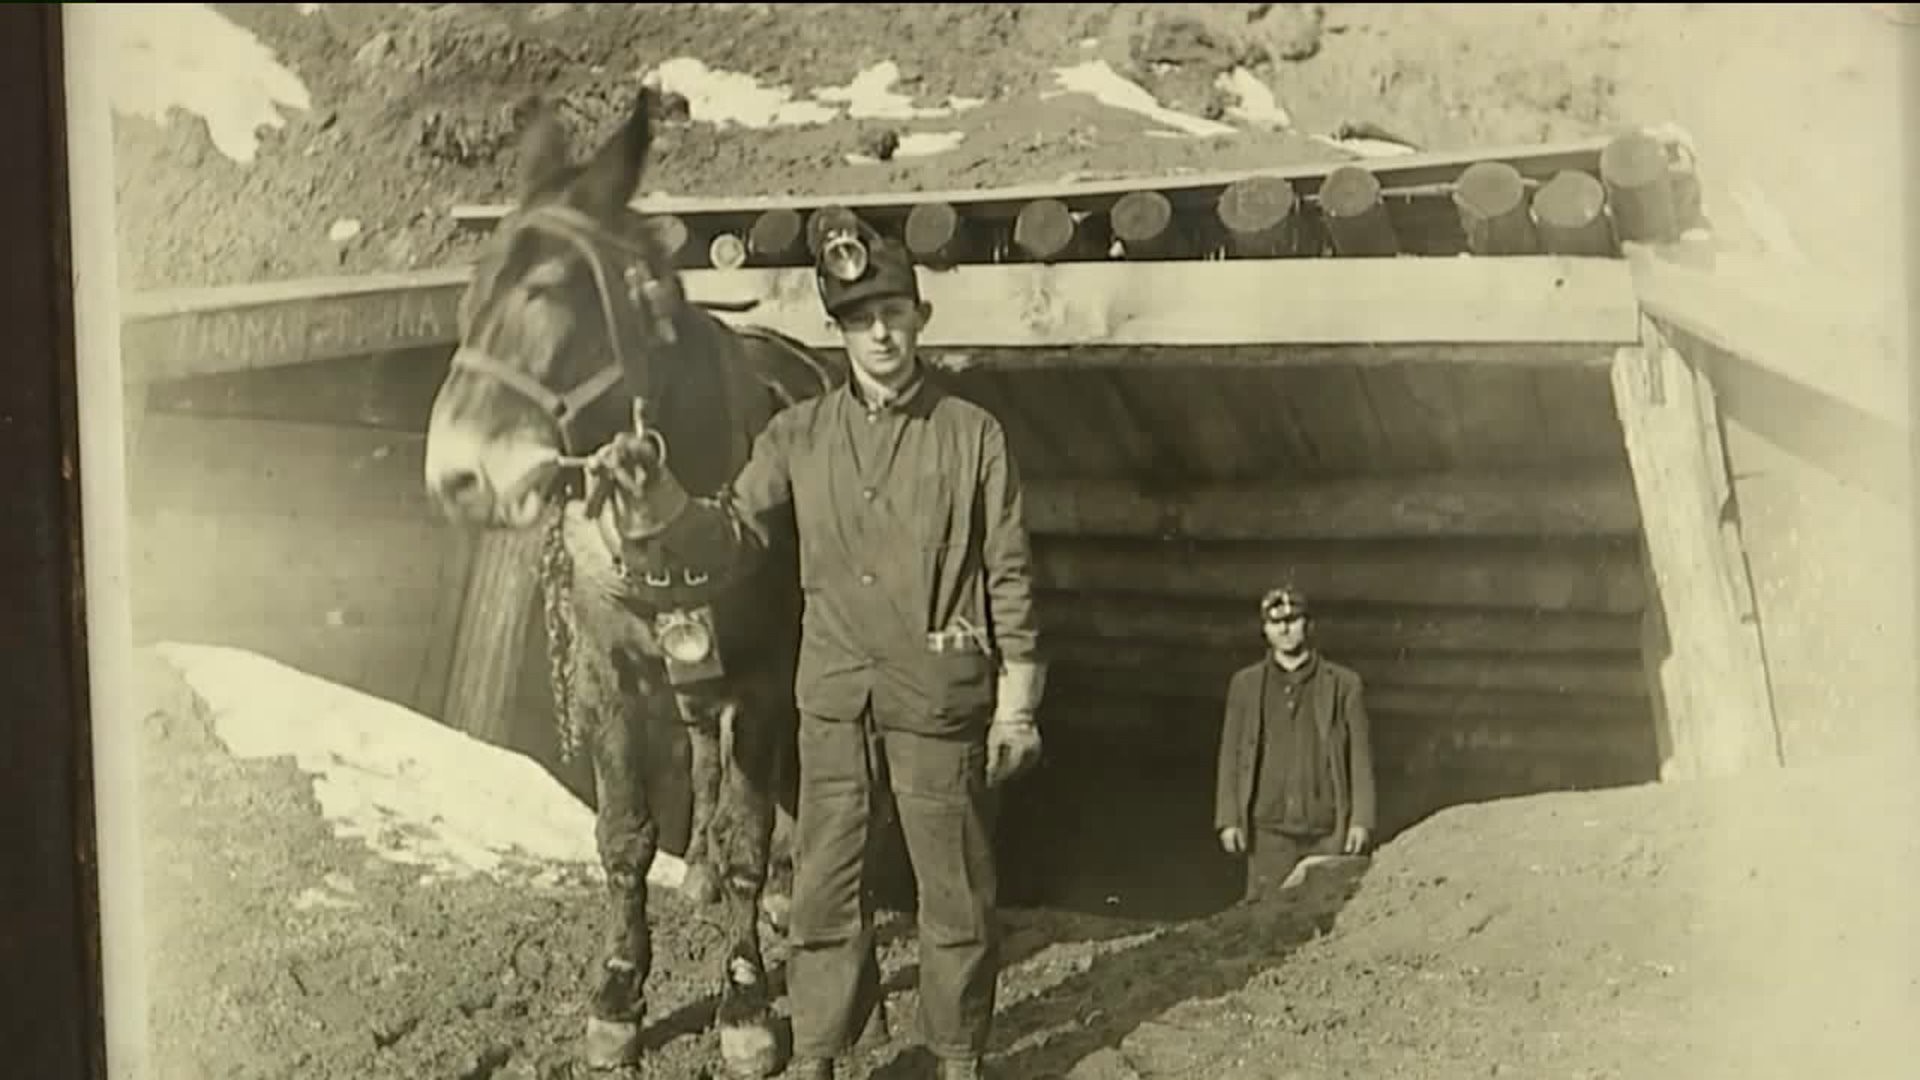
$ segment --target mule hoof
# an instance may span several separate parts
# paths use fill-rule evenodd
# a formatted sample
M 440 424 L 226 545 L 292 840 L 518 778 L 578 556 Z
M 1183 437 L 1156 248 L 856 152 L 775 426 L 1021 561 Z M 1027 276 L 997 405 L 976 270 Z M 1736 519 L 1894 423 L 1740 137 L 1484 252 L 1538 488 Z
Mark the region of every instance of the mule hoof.
M 712 905 L 720 899 L 720 889 L 718 879 L 711 869 L 703 864 L 688 865 L 680 892 L 693 903 L 700 906 Z
M 585 1062 L 590 1069 L 600 1070 L 620 1068 L 637 1064 L 640 1058 L 640 1033 L 639 1024 L 605 1020 L 590 1017 L 587 1021 L 584 1051 Z
M 762 1020 L 755 1023 L 721 1026 L 719 1031 L 722 1060 L 728 1075 L 736 1080 L 759 1080 L 779 1074 L 786 1064 L 782 1057 L 777 1036 L 770 1021 Z

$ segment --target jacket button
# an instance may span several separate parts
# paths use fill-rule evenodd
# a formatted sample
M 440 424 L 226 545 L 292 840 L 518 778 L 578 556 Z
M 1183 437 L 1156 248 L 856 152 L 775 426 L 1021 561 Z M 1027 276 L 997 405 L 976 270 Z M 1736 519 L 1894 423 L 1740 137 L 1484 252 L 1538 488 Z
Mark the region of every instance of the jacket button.
M 872 573 L 862 573 L 860 577 L 861 583 L 865 585 L 872 585 L 876 579 Z

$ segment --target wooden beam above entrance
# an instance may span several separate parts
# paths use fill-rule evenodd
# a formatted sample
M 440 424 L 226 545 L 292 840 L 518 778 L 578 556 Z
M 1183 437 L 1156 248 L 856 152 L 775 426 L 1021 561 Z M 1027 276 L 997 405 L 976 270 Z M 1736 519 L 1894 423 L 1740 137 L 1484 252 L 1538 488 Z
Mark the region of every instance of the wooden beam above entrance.
M 1631 273 L 1621 260 L 1541 256 L 1516 258 L 1260 259 L 1224 261 L 990 265 L 921 272 L 922 287 L 935 312 L 922 342 L 935 352 L 1081 350 L 1074 364 L 1168 364 L 1164 350 L 1264 347 L 1267 364 L 1297 362 L 1288 350 L 1298 347 L 1322 361 L 1387 352 L 1402 358 L 1424 349 L 1429 359 L 1502 363 L 1517 351 L 1543 362 L 1584 362 L 1606 347 L 1638 341 L 1639 313 Z M 413 273 L 142 294 L 130 298 L 123 317 L 122 352 L 128 376 L 137 382 L 262 369 L 404 349 L 453 346 L 457 335 L 456 307 L 468 275 L 462 267 Z M 751 310 L 722 317 L 780 330 L 816 348 L 837 348 L 842 343 L 820 306 L 811 269 L 781 268 L 686 271 L 686 292 L 696 304 L 752 304 Z

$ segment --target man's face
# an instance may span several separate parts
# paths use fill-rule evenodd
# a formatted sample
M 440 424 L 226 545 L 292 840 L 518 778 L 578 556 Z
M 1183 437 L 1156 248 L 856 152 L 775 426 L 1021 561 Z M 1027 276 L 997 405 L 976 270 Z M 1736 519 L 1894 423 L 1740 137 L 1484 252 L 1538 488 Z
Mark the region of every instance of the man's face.
M 1296 654 L 1302 651 L 1306 646 L 1310 620 L 1305 614 L 1294 612 L 1266 616 L 1263 620 L 1263 630 L 1265 638 L 1273 649 L 1281 653 Z
M 839 315 L 836 320 L 851 361 L 874 381 L 887 386 L 899 385 L 913 368 L 918 338 L 929 312 L 927 305 L 907 297 L 885 296 L 861 301 Z

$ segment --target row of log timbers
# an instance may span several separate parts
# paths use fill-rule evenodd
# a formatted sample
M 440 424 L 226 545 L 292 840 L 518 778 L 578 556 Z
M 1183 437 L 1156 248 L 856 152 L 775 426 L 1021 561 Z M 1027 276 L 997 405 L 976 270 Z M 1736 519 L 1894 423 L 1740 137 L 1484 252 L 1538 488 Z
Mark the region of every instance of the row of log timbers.
M 1398 190 L 1384 188 L 1375 172 L 1355 164 L 1333 168 L 1306 196 L 1288 177 L 1252 176 L 1224 185 L 1207 214 L 1150 189 L 1126 193 L 1101 210 L 1076 210 L 1063 198 L 1038 198 L 1024 204 L 1011 220 L 974 216 L 945 201 L 917 202 L 894 233 L 924 266 L 1007 261 L 1036 262 L 1323 256 L 1380 257 L 1432 252 L 1433 243 L 1411 234 L 1435 219 L 1417 209 L 1396 213 L 1395 206 L 1428 208 L 1450 202 L 1459 227 L 1451 243 L 1476 256 L 1552 255 L 1617 256 L 1621 241 L 1667 243 L 1701 222 L 1700 191 L 1690 160 L 1649 134 L 1632 131 L 1611 141 L 1599 155 L 1598 174 L 1566 168 L 1544 181 L 1530 179 L 1509 162 L 1493 160 L 1469 164 L 1450 184 Z M 706 264 L 718 268 L 803 265 L 811 261 L 810 240 L 828 220 L 852 215 L 845 207 L 827 206 L 808 214 L 787 207 L 765 211 L 745 230 L 698 238 L 686 219 L 670 214 L 655 215 L 651 223 L 678 263 L 692 264 L 704 239 Z

